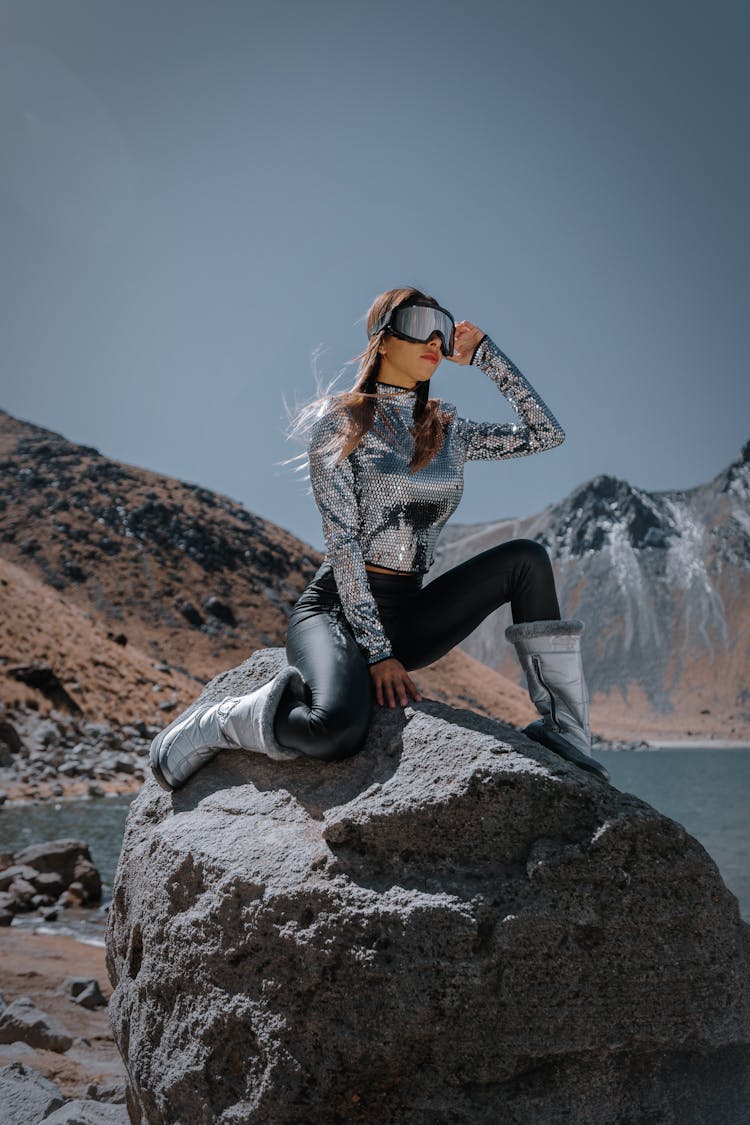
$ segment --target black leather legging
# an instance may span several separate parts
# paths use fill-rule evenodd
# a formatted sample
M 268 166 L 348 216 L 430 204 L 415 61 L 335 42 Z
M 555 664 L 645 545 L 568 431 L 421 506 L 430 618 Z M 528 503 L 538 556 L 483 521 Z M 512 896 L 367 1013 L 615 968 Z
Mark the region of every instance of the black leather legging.
M 560 615 L 551 564 L 545 548 L 531 540 L 519 539 L 493 547 L 421 587 L 421 575 L 392 575 L 368 572 L 368 580 L 395 655 L 409 671 L 433 663 L 469 635 L 490 612 L 510 601 L 514 623 L 541 620 L 558 620 Z M 323 564 L 299 599 L 291 615 L 286 642 L 288 661 L 299 669 L 306 683 L 304 700 L 286 692 L 278 707 L 273 729 L 281 744 L 316 759 L 335 760 L 349 757 L 360 749 L 366 737 L 374 699 L 373 684 L 366 658 L 355 641 L 342 609 L 331 565 Z

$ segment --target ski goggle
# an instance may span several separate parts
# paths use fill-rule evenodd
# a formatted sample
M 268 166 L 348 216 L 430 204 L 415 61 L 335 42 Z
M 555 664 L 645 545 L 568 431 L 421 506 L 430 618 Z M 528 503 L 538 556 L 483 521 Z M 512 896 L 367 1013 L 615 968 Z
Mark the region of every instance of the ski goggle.
M 454 350 L 455 324 L 452 316 L 447 310 L 419 299 L 390 310 L 376 322 L 369 334 L 370 338 L 383 329 L 396 337 L 412 342 L 426 343 L 436 331 L 441 339 L 441 351 L 445 357 L 452 355 Z

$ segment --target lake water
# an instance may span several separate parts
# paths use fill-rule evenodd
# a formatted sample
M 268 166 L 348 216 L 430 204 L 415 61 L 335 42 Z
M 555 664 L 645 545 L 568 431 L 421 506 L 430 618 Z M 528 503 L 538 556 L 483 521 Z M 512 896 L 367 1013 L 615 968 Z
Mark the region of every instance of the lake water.
M 682 825 L 701 842 L 717 864 L 727 886 L 739 899 L 742 916 L 750 922 L 750 750 L 689 749 L 649 751 L 623 751 L 601 753 L 616 788 L 635 794 Z M 84 939 L 101 941 L 130 798 L 117 798 L 6 807 L 0 811 L 0 850 L 17 851 L 31 843 L 66 837 L 84 839 L 89 845 L 93 860 L 101 872 L 104 888 L 103 908 L 91 911 L 60 911 L 59 922 L 44 927 L 59 932 L 67 929 Z M 19 915 L 13 925 L 39 927 L 37 914 Z

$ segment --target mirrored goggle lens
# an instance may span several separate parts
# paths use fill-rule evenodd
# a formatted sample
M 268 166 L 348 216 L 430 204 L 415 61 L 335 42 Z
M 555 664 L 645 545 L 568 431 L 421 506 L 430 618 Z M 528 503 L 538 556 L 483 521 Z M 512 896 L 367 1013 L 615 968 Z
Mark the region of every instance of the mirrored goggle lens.
M 418 342 L 427 342 L 435 331 L 441 334 L 442 340 L 442 350 L 445 355 L 451 354 L 453 350 L 453 337 L 454 325 L 452 320 L 446 313 L 432 307 L 420 306 L 408 306 L 395 310 L 392 320 L 392 327 L 398 332 Z

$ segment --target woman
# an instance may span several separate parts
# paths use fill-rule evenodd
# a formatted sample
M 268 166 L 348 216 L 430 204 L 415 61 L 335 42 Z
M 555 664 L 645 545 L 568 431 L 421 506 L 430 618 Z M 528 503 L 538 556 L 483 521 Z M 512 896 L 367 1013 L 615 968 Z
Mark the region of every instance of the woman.
M 590 755 L 588 697 L 580 657 L 581 622 L 561 620 L 550 560 L 544 547 L 529 540 L 515 540 L 487 550 L 423 586 L 440 530 L 460 502 L 465 460 L 517 457 L 555 447 L 565 439 L 558 422 L 515 366 L 482 330 L 466 320 L 458 323 L 434 299 L 411 287 L 386 291 L 373 302 L 367 317 L 369 343 L 362 355 L 356 383 L 350 392 L 321 398 L 300 413 L 297 431 L 314 418 L 308 452 L 312 489 L 322 517 L 327 552 L 325 561 L 297 602 L 290 619 L 286 643 L 289 665 L 266 685 L 247 695 L 200 706 L 168 727 L 152 743 L 151 762 L 156 778 L 165 788 L 176 788 L 222 748 L 255 750 L 280 759 L 301 756 L 334 761 L 355 754 L 364 744 L 373 705 L 402 706 L 422 698 L 408 672 L 434 662 L 470 634 L 491 611 L 510 601 L 514 624 L 507 629 L 526 674 L 529 692 L 541 718 L 525 728 L 526 735 L 606 781 L 608 774 Z M 473 364 L 483 370 L 520 415 L 521 424 L 480 423 L 461 418 L 452 404 L 429 396 L 430 380 L 443 358 L 459 366 Z

